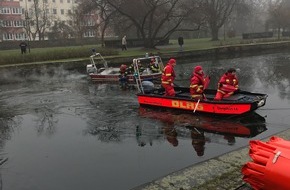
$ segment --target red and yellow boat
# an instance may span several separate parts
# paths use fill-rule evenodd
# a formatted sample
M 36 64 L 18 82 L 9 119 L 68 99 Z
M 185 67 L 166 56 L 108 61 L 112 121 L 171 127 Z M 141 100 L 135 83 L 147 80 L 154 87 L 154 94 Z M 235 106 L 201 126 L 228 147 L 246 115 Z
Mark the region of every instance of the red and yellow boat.
M 240 91 L 227 98 L 222 99 L 224 100 L 218 101 L 214 100 L 216 90 L 210 89 L 206 89 L 204 94 L 207 100 L 202 100 L 198 101 L 191 98 L 189 88 L 183 87 L 175 87 L 176 95 L 175 97 L 164 96 L 164 88 L 152 89 L 147 90 L 141 85 L 140 91 L 137 95 L 140 106 L 149 106 L 182 110 L 183 110 L 195 113 L 195 112 L 215 114 L 224 115 L 239 115 L 247 113 L 255 110 L 265 105 L 267 97 L 266 94 L 247 92 L 248 91 Z

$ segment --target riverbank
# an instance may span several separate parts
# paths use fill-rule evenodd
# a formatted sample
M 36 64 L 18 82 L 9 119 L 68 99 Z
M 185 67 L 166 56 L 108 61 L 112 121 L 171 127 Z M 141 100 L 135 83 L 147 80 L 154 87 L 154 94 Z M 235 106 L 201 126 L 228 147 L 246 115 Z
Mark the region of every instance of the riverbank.
M 192 61 L 204 61 L 212 59 L 219 59 L 234 58 L 244 56 L 248 56 L 281 52 L 286 51 L 290 49 L 290 41 L 275 41 L 277 42 L 253 43 L 247 44 L 227 45 L 214 47 L 203 49 L 192 49 L 188 48 L 183 51 L 179 51 L 177 45 L 173 45 L 161 46 L 157 47 L 157 51 L 151 52 L 153 50 L 147 50 L 140 48 L 136 48 L 129 50 L 125 54 L 108 56 L 104 56 L 108 62 L 110 66 L 117 67 L 121 64 L 130 64 L 134 58 L 139 57 L 145 56 L 145 53 L 151 53 L 160 56 L 165 62 L 172 57 L 176 58 L 179 61 L 189 60 Z M 46 66 L 51 66 L 49 65 L 58 66 L 62 66 L 66 69 L 85 69 L 86 65 L 90 62 L 89 57 L 89 53 L 87 58 L 70 59 L 51 61 L 36 62 L 26 63 L 18 63 L 12 64 L 0 65 L 0 69 L 3 68 L 14 68 Z M 136 53 L 137 52 L 143 52 L 141 53 Z M 132 51 L 132 53 L 129 52 Z
M 161 178 L 140 186 L 132 189 L 133 190 L 251 190 L 252 188 L 242 180 L 243 176 L 241 170 L 244 164 L 251 160 L 248 154 L 249 146 L 241 149 L 231 152 L 196 165 L 191 166 L 187 168 L 180 170 Z M 287 130 L 276 135 L 277 136 L 285 139 L 290 139 L 290 130 Z M 267 141 L 270 139 L 262 139 L 262 141 Z

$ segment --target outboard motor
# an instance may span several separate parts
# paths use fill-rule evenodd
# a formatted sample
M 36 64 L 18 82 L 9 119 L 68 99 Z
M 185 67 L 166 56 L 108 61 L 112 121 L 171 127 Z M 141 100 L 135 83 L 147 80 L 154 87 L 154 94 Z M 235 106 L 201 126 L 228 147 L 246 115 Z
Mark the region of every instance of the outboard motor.
M 97 71 L 93 64 L 88 64 L 86 67 L 87 72 L 88 74 L 93 73 Z
M 153 83 L 150 81 L 142 81 L 142 85 L 144 93 L 149 93 L 153 91 L 154 89 L 154 83 Z

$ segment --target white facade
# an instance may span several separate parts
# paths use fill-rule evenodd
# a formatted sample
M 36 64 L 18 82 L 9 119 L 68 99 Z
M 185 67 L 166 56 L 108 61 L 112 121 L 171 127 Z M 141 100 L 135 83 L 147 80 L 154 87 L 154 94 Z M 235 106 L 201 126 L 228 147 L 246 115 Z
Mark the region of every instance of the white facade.
M 77 0 L 40 0 L 39 3 L 41 6 L 43 2 L 44 3 L 46 7 L 46 11 L 47 11 L 49 15 L 53 16 L 57 19 L 62 20 L 60 21 L 65 21 L 69 20 L 68 15 L 68 13 L 73 12 L 74 8 L 78 5 L 77 2 Z M 24 10 L 29 12 L 31 9 L 34 3 L 33 0 L 15 0 L 13 1 L 18 1 L 20 2 L 20 6 L 23 7 Z
M 76 22 L 73 21 L 74 17 L 70 16 L 70 13 L 74 13 L 78 5 L 78 0 L 38 0 L 38 7 L 41 11 L 38 12 L 39 16 L 36 16 L 36 10 L 34 6 L 34 0 L 1 0 L 6 7 L 1 7 L 1 14 L 5 16 L 1 18 L 2 27 L 10 27 L 9 32 L 2 32 L 4 37 L 1 39 L 5 40 L 29 40 L 48 39 L 47 34 L 51 32 L 53 27 L 60 23 L 70 27 L 73 29 L 77 29 L 82 28 L 78 31 L 77 36 L 88 37 L 93 37 L 98 36 L 99 32 L 96 26 L 100 22 L 97 13 L 90 14 L 84 15 L 82 21 L 78 22 L 79 26 L 74 28 Z M 14 14 L 15 10 L 19 16 L 18 20 L 15 26 L 10 24 L 12 18 L 5 12 L 10 12 Z M 67 37 L 75 37 L 76 34 L 70 34 L 64 29 L 61 33 Z M 21 31 L 14 32 L 16 27 L 24 29 Z M 36 25 L 43 33 L 37 32 Z M 17 3 L 19 8 L 14 8 Z M 79 19 L 79 16 L 76 17 Z

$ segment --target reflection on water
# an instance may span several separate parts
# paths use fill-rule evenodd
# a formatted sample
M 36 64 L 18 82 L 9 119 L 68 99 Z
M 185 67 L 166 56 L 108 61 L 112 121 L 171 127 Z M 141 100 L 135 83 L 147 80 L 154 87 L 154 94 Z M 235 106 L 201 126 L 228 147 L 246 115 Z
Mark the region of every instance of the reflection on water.
M 198 156 L 203 156 L 205 149 L 205 143 L 214 141 L 218 142 L 221 139 L 227 141 L 228 145 L 233 145 L 235 142 L 235 137 L 253 137 L 267 130 L 265 120 L 265 118 L 254 112 L 240 116 L 226 116 L 200 115 L 188 113 L 181 113 L 180 111 L 159 109 L 140 107 L 139 110 L 139 115 L 142 117 L 160 121 L 159 133 L 158 134 L 158 140 L 161 134 L 165 135 L 165 139 L 173 146 L 178 147 L 178 139 L 191 138 L 192 140 L 192 145 Z M 138 142 L 139 146 L 144 146 L 149 143 L 152 147 L 152 136 L 147 143 L 148 140 L 141 135 L 148 136 L 147 129 L 145 127 L 141 128 L 137 125 L 136 130 L 136 137 L 138 137 Z M 219 134 L 211 137 L 210 133 Z

